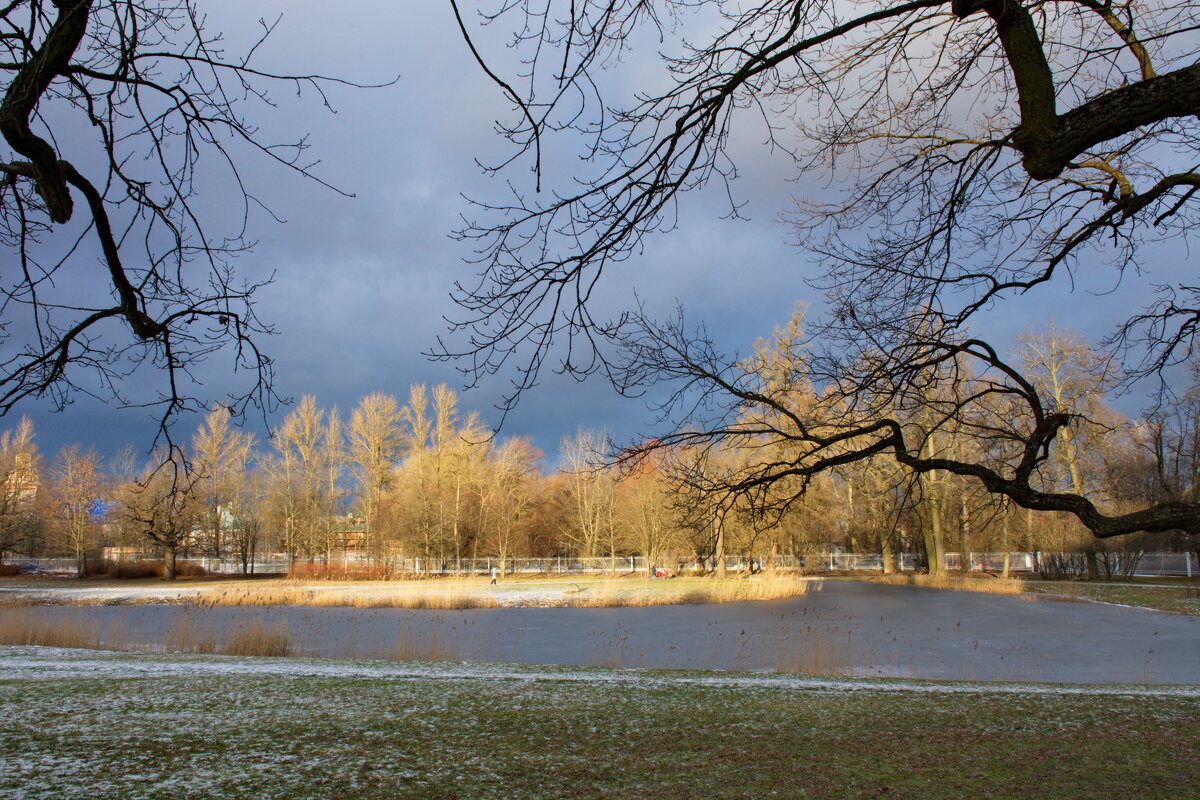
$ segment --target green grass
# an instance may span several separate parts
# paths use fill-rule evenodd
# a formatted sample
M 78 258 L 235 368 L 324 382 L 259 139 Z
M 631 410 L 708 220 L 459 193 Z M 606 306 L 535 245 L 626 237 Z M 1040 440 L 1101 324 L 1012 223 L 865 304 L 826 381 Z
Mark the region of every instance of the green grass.
M 1081 600 L 1090 600 L 1142 607 L 1192 615 L 1200 615 L 1200 580 L 1160 578 L 1152 579 L 1152 583 L 1170 585 L 1144 585 L 1144 581 L 1115 584 L 1080 582 L 1050 582 L 1026 581 L 1026 587 L 1031 591 Z
M 1200 697 L 1145 694 L 1055 694 L 1028 688 L 955 687 L 858 681 L 808 687 L 789 678 L 706 673 L 637 673 L 588 669 L 454 665 L 447 676 L 432 668 L 406 668 L 376 663 L 92 653 L 13 648 L 0 653 L 0 797 L 189 798 L 744 798 L 772 797 L 1007 798 L 1183 797 L 1200 795 Z M 15 664 L 30 656 L 54 659 L 54 669 Z M 244 671 L 257 664 L 275 672 Z

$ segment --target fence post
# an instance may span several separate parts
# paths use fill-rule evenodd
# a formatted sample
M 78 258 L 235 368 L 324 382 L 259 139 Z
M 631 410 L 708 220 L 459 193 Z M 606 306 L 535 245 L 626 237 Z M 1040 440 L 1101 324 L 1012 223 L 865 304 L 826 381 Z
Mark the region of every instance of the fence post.
M 1189 578 L 1193 577 L 1192 564 L 1192 553 L 1189 551 L 1185 551 L 1186 576 Z

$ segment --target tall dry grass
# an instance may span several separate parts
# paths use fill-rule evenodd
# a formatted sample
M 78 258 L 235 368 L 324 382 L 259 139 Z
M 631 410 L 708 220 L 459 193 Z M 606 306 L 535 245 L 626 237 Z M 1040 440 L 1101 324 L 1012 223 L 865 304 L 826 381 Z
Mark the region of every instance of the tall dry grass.
M 921 587 L 996 594 L 1015 595 L 1026 591 L 1024 582 L 1018 578 L 1004 578 L 987 576 L 971 577 L 948 573 L 932 575 L 921 574 L 887 575 L 870 577 L 869 581 L 891 585 L 913 585 Z
M 406 627 L 400 630 L 393 646 L 382 653 L 383 658 L 398 661 L 460 661 L 464 655 L 457 643 L 443 639 L 436 628 L 431 628 L 421 632 L 415 632 Z
M 286 623 L 280 622 L 274 625 L 267 625 L 261 620 L 253 620 L 248 623 L 238 625 L 227 634 L 219 652 L 228 655 L 282 657 L 290 656 L 293 652 L 293 644 L 290 630 Z
M 790 576 L 760 576 L 755 577 L 718 579 L 710 578 L 682 580 L 678 583 L 665 581 L 649 585 L 635 586 L 624 585 L 619 581 L 612 581 L 590 586 L 567 598 L 564 604 L 573 607 L 617 607 L 738 602 L 789 598 L 807 594 L 815 585 L 810 581 Z
M 220 638 L 210 626 L 201 626 L 192 616 L 181 616 L 175 618 L 164 633 L 164 649 L 168 652 L 211 654 L 220 652 Z
M 498 607 L 499 603 L 493 595 L 481 590 L 477 584 L 421 587 L 340 588 L 317 589 L 302 587 L 243 587 L 200 593 L 184 601 L 204 606 L 271 606 L 294 605 L 320 607 L 391 608 L 445 610 L 457 610 Z
M 16 609 L 0 609 L 0 644 L 124 651 L 146 649 L 146 643 L 133 640 L 119 624 L 100 626 L 93 619 L 64 610 L 41 607 L 27 607 Z M 227 631 L 218 631 L 197 624 L 196 620 L 186 616 L 176 618 L 163 633 L 162 648 L 169 652 L 201 653 L 252 656 L 289 656 L 294 650 L 290 630 L 284 622 L 270 624 L 258 619 L 237 625 Z
M 855 676 L 859 671 L 854 662 L 852 636 L 814 628 L 804 632 L 803 636 L 780 643 L 772 653 L 774 671 L 780 673 L 837 676 Z
M 36 607 L 0 608 L 0 645 L 29 645 L 71 648 L 100 649 L 102 640 L 100 627 L 77 615 L 65 614 L 61 610 Z
M 299 586 L 240 586 L 204 592 L 180 600 L 202 606 L 292 606 L 458 610 L 500 607 L 503 589 L 497 594 L 481 581 L 444 584 L 430 583 L 406 586 L 356 586 L 319 588 Z M 804 595 L 816 584 L 794 576 L 759 576 L 754 577 L 681 579 L 674 581 L 617 580 L 586 584 L 574 591 L 568 590 L 559 603 L 568 607 L 609 607 L 732 602 L 777 599 Z

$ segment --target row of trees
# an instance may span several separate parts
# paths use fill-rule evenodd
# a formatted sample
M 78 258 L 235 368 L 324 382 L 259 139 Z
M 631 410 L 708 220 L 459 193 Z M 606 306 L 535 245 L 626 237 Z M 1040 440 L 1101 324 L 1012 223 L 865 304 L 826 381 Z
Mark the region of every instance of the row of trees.
M 852 550 L 880 552 L 887 566 L 899 548 L 918 550 L 932 572 L 945 568 L 944 552 L 1034 550 L 1079 554 L 1067 560 L 1094 576 L 1112 570 L 1111 552 L 1137 549 L 1152 540 L 1162 548 L 1195 546 L 1181 530 L 1159 530 L 1157 535 L 1127 535 L 1114 542 L 1098 539 L 1077 515 L 1053 505 L 1019 504 L 989 483 L 999 474 L 985 467 L 965 473 L 961 465 L 1012 464 L 1037 495 L 1087 497 L 1105 518 L 1117 518 L 1150 505 L 1195 501 L 1199 372 L 1192 370 L 1192 387 L 1134 421 L 1107 405 L 1107 391 L 1121 380 L 1110 360 L 1077 333 L 1053 329 L 1021 336 L 1013 356 L 1020 373 L 998 374 L 996 358 L 980 370 L 969 347 L 927 362 L 892 385 L 815 381 L 822 368 L 803 332 L 803 308 L 769 340 L 761 341 L 751 357 L 732 364 L 715 355 L 709 343 L 661 326 L 640 342 L 634 359 L 691 385 L 719 386 L 725 402 L 701 403 L 687 390 L 668 397 L 663 408 L 667 415 L 689 402 L 688 424 L 666 436 L 628 448 L 620 456 L 629 465 L 653 458 L 698 500 L 709 502 L 718 518 L 731 515 L 751 521 L 775 550 L 796 545 L 794 530 L 832 529 L 825 539 L 846 543 Z M 1057 432 L 1035 449 L 1021 407 L 1031 397 L 1042 397 L 1042 419 Z M 867 434 L 875 441 L 864 451 Z
M 102 545 L 155 546 L 173 575 L 176 553 L 238 559 L 248 571 L 257 552 L 284 552 L 294 559 L 326 561 L 351 550 L 385 566 L 413 556 L 428 565 L 464 558 L 570 555 L 593 557 L 645 556 L 647 565 L 702 559 L 723 568 L 725 553 L 794 554 L 837 548 L 881 554 L 889 570 L 900 551 L 919 551 L 931 572 L 945 569 L 945 552 L 1032 550 L 1080 554 L 1089 574 L 1103 574 L 1109 550 L 1141 546 L 1146 537 L 1109 544 L 1095 538 L 1071 515 L 1025 509 L 987 492 L 978 481 L 947 471 L 913 471 L 891 458 L 855 459 L 817 473 L 787 472 L 800 446 L 795 427 L 835 429 L 853 410 L 842 396 L 808 382 L 802 311 L 738 366 L 756 385 L 735 422 L 720 429 L 688 428 L 605 460 L 610 445 L 602 432 L 582 431 L 562 441 L 558 471 L 542 473 L 542 454 L 523 438 L 495 439 L 475 412 L 463 413 L 454 390 L 413 386 L 405 406 L 382 392 L 363 398 L 347 418 L 305 396 L 264 445 L 235 425 L 227 408 L 213 410 L 194 434 L 187 460 L 153 457 L 146 462 L 128 449 L 105 462 L 96 452 L 71 445 L 43 465 L 28 419 L 0 437 L 0 463 L 6 488 L 0 513 L 0 551 L 73 555 L 85 572 L 87 554 Z M 1104 403 L 1112 368 L 1078 334 L 1054 330 L 1022 337 L 1018 349 L 1024 372 L 1070 421 L 1039 464 L 1033 481 L 1041 492 L 1069 492 L 1093 498 L 1111 513 L 1161 500 L 1195 501 L 1200 460 L 1200 388 L 1194 387 L 1142 420 L 1130 420 Z M 1005 423 L 1011 417 L 1002 395 L 977 388 L 987 377 L 964 375 L 956 382 L 979 406 L 968 416 L 929 415 L 940 404 L 963 404 L 960 397 L 924 397 L 905 418 L 904 434 L 924 458 L 979 460 L 1006 446 Z M 1182 534 L 1157 534 L 1158 547 L 1187 547 Z
M 164 558 L 166 574 L 173 577 L 178 554 L 238 559 L 248 571 L 258 552 L 284 552 L 294 559 L 328 561 L 351 550 L 385 566 L 413 556 L 428 564 L 451 559 L 563 554 L 608 555 L 639 549 L 642 541 L 663 553 L 667 506 L 659 483 L 636 477 L 618 484 L 615 470 L 596 467 L 604 436 L 584 432 L 563 442 L 564 457 L 579 473 L 541 474 L 542 454 L 523 438 L 495 439 L 474 412 L 463 413 L 453 389 L 413 386 L 406 405 L 381 392 L 363 398 L 347 418 L 305 396 L 264 445 L 234 425 L 228 409 L 212 410 L 195 433 L 183 460 L 160 452 L 144 460 L 128 449 L 105 461 L 97 452 L 71 445 L 47 463 L 38 453 L 29 419 L 0 438 L 0 463 L 5 485 L 0 552 L 74 557 L 85 575 L 88 555 L 103 546 L 156 550 Z
M 504 0 L 478 10 L 480 23 L 510 29 L 521 80 L 489 66 L 487 39 L 450 3 L 470 55 L 514 107 L 498 128 L 513 148 L 498 159 L 504 197 L 479 202 L 459 233 L 483 264 L 478 282 L 458 285 L 459 336 L 437 351 L 480 379 L 504 368 L 514 379 L 510 407 L 556 353 L 568 374 L 601 373 L 632 394 L 658 382 L 698 389 L 726 415 L 699 420 L 681 403 L 677 431 L 637 453 L 641 465 L 664 451 L 725 519 L 743 503 L 761 517 L 802 504 L 804 489 L 887 454 L 934 526 L 945 506 L 940 489 L 964 478 L 998 499 L 984 505 L 1068 513 L 1100 540 L 1147 531 L 1200 533 L 1200 504 L 1187 492 L 1187 403 L 1165 391 L 1163 410 L 1134 438 L 1152 454 L 1139 488 L 1088 495 L 1081 411 L 1062 408 L 1056 390 L 967 332 L 982 315 L 1027 313 L 1026 299 L 1076 277 L 1145 285 L 1145 296 L 1112 323 L 1109 351 L 1124 358 L 1129 385 L 1149 377 L 1169 388 L 1171 372 L 1195 357 L 1200 295 L 1183 257 L 1197 221 L 1200 79 L 1196 4 L 1163 0 L 1125 3 L 921 0 L 842 7 L 833 0 L 768 0 L 749 11 L 740 3 L 685 0 L 536 3 Z M 271 108 L 270 86 L 321 92 L 328 81 L 306 71 L 272 74 L 254 60 L 272 25 L 240 53 L 226 53 L 192 0 L 166 5 L 129 0 L 12 1 L 0 10 L 6 81 L 0 108 L 0 242 L 23 267 L 0 280 L 0 414 L 33 397 L 63 406 L 77 389 L 125 401 L 126 377 L 139 368 L 163 371 L 163 424 L 196 401 L 178 392 L 184 373 L 221 351 L 252 379 L 237 405 L 273 403 L 271 360 L 255 343 L 271 327 L 254 314 L 255 281 L 236 277 L 234 258 L 250 246 L 250 213 L 261 204 L 242 181 L 242 161 L 258 156 L 314 180 L 305 137 L 269 141 L 252 121 L 255 105 Z M 719 358 L 705 334 L 633 313 L 599 316 L 596 288 L 613 265 L 642 255 L 648 237 L 672 229 L 681 196 L 716 182 L 737 214 L 735 152 L 750 119 L 771 147 L 792 157 L 798 184 L 826 188 L 799 200 L 790 217 L 830 311 L 812 330 L 824 353 L 803 372 L 820 391 L 812 420 L 756 374 L 730 383 L 739 365 Z M 339 489 L 338 464 L 303 460 L 341 420 L 327 419 L 272 456 L 297 486 L 282 512 L 289 549 L 313 550 Z M 417 523 L 424 549 L 462 549 L 464 482 Z M 776 445 L 775 456 L 721 468 L 732 480 L 703 479 L 710 456 Z M 198 186 L 232 187 L 233 225 L 200 212 Z M 454 467 L 439 455 L 418 470 L 418 495 Z M 382 530 L 384 493 L 378 483 L 361 510 L 373 531 Z M 1142 257 L 1143 244 L 1175 240 L 1177 257 Z M 171 469 L 172 499 L 201 478 Z M 662 69 L 656 78 L 636 52 L 647 41 Z M 634 69 L 639 81 L 604 75 L 608 69 Z

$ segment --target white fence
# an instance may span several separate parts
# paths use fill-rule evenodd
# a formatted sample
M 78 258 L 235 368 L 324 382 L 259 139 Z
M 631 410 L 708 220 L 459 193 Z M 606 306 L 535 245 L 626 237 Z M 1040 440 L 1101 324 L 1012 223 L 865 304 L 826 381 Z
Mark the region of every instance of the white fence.
M 546 558 L 474 559 L 441 559 L 395 558 L 388 563 L 386 572 L 437 575 L 488 575 L 494 567 L 508 574 L 649 574 L 651 565 L 677 575 L 716 569 L 716 560 L 712 558 L 703 561 L 662 558 L 652 565 L 642 556 L 580 558 L 563 556 Z M 883 571 L 883 558 L 880 554 L 824 553 L 774 556 L 774 567 L 811 573 Z M 1045 571 L 1048 564 L 1070 562 L 1082 574 L 1083 555 L 1024 552 L 967 553 L 971 571 L 1003 572 L 1007 558 L 1009 572 L 1032 573 Z M 1124 560 L 1122 573 L 1142 577 L 1165 576 L 1200 576 L 1200 566 L 1194 553 L 1145 553 L 1138 555 L 1105 555 Z M 29 571 L 72 575 L 76 570 L 76 560 L 67 558 L 19 559 L 8 560 L 27 566 Z M 364 554 L 350 553 L 333 557 L 327 565 L 321 560 L 297 559 L 295 563 L 350 570 L 374 568 L 374 562 Z M 257 556 L 248 571 L 261 575 L 287 573 L 293 563 L 286 554 L 274 553 Z M 181 558 L 179 562 L 198 566 L 212 574 L 242 574 L 243 566 L 239 559 Z M 726 571 L 749 572 L 769 568 L 771 556 L 730 555 L 725 557 Z M 895 568 L 905 571 L 917 570 L 922 562 L 917 553 L 902 553 L 895 557 Z M 948 552 L 945 556 L 946 569 L 953 571 L 961 569 L 962 554 Z

